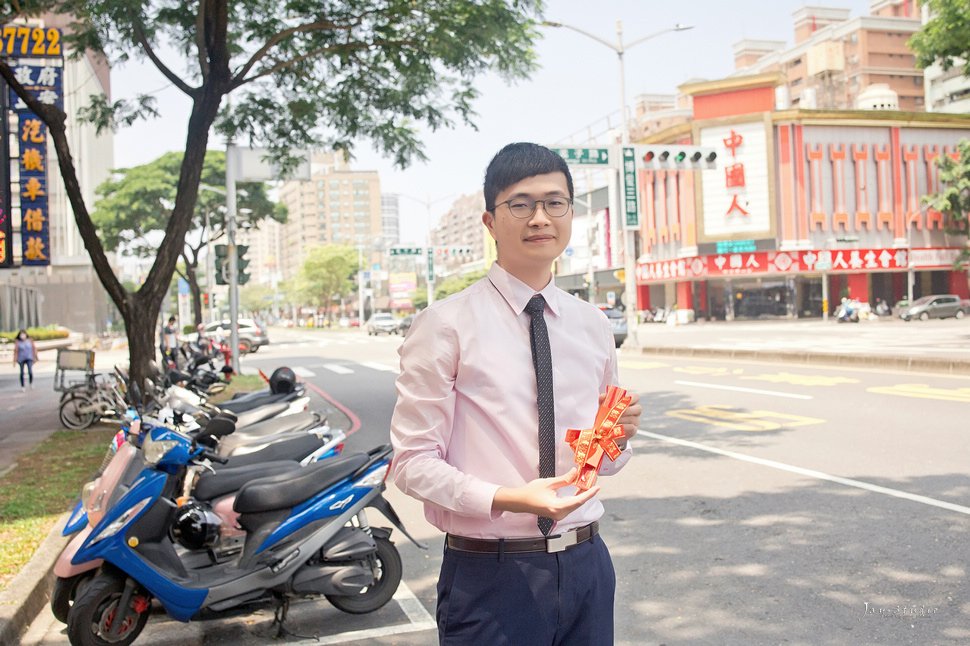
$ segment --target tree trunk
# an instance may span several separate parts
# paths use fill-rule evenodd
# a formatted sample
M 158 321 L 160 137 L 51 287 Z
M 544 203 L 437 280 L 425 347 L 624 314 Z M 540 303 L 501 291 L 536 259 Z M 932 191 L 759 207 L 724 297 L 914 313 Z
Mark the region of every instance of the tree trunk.
M 137 315 L 125 318 L 126 330 L 129 348 L 131 382 L 144 385 L 146 376 L 157 383 L 158 379 L 150 372 L 151 362 L 157 358 L 156 327 L 157 311 L 155 317 Z M 133 301 L 137 300 L 137 294 L 132 294 L 128 296 Z M 137 365 L 143 372 L 136 375 L 135 370 Z M 141 361 L 144 365 L 139 365 L 135 361 Z M 133 308 L 137 313 L 137 304 Z
M 183 254 L 183 259 L 185 262 L 185 278 L 189 286 L 192 299 L 192 305 L 194 324 L 196 326 L 200 325 L 203 321 L 202 302 L 202 291 L 198 281 L 197 265 L 198 266 L 197 260 L 195 263 L 190 262 L 187 256 Z

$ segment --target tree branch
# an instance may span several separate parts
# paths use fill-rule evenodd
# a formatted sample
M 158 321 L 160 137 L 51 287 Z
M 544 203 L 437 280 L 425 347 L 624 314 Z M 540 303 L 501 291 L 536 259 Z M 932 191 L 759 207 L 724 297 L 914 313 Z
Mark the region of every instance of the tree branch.
M 231 86 L 232 91 L 242 85 L 263 77 L 275 74 L 298 63 L 310 58 L 339 51 L 351 51 L 365 49 L 376 46 L 390 46 L 394 47 L 406 45 L 414 45 L 416 41 L 406 40 L 388 40 L 381 39 L 368 42 L 350 43 L 316 48 L 294 58 L 278 63 L 271 67 L 262 69 L 252 76 L 238 80 L 234 80 Z
M 327 21 L 315 21 L 317 22 L 307 23 L 281 31 L 273 36 L 255 53 L 250 58 L 233 77 L 233 84 L 237 83 L 242 84 L 245 77 L 257 62 L 261 60 L 271 49 L 287 38 L 298 33 L 307 33 L 326 29 L 341 30 L 350 30 L 355 25 L 340 25 Z
M 139 18 L 135 18 L 133 24 L 137 41 L 142 47 L 146 54 L 156 67 L 174 85 L 184 93 L 193 98 L 197 92 L 197 88 L 193 88 L 186 83 L 166 66 L 156 55 L 144 32 Z
M 205 20 L 205 14 L 206 0 L 200 0 L 199 4 L 199 8 L 196 19 L 196 39 L 197 53 L 203 84 L 208 77 L 209 73 L 209 65 L 206 53 L 207 50 L 204 36 Z

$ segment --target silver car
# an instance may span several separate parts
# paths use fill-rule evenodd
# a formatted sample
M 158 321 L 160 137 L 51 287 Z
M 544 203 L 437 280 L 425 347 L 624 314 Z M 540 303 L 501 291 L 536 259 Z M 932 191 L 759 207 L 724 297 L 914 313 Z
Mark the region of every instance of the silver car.
M 238 331 L 240 348 L 243 353 L 255 352 L 261 347 L 270 343 L 269 338 L 265 328 L 252 319 L 238 319 Z M 224 320 L 208 323 L 204 329 L 206 336 L 218 336 L 228 340 L 230 336 L 230 320 Z
M 626 339 L 628 334 L 627 322 L 624 313 L 619 310 L 610 308 L 602 310 L 609 320 L 613 331 L 615 346 L 618 349 Z
M 900 316 L 905 322 L 917 318 L 924 321 L 932 318 L 946 318 L 950 317 L 963 318 L 970 310 L 970 302 L 962 300 L 956 295 L 949 294 L 947 295 L 936 295 L 926 296 L 916 300 L 902 311 Z
M 393 334 L 397 332 L 399 323 L 390 313 L 375 313 L 366 324 L 368 335 Z

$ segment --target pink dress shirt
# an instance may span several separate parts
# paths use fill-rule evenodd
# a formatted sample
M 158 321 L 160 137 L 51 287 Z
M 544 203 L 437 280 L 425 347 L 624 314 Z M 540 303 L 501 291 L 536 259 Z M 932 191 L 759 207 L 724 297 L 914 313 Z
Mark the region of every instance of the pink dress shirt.
M 391 471 L 392 480 L 404 493 L 423 501 L 427 521 L 444 532 L 474 538 L 516 538 L 540 536 L 534 514 L 491 511 L 493 497 L 500 486 L 518 487 L 538 477 L 538 421 L 536 381 L 530 346 L 530 316 L 523 310 L 535 291 L 495 263 L 486 277 L 459 293 L 432 305 L 416 317 L 399 351 L 401 372 L 396 382 L 398 398 L 391 422 L 391 438 L 395 453 Z M 556 434 L 556 473 L 561 476 L 574 466 L 573 453 L 564 439 L 567 428 L 588 428 L 594 421 L 600 394 L 617 381 L 617 362 L 613 336 L 607 317 L 595 307 L 563 291 L 550 282 L 541 292 L 546 301 L 545 315 L 553 363 Z M 599 520 L 604 510 L 601 502 L 595 497 L 554 526 L 555 534 Z M 606 458 L 600 475 L 614 473 L 630 459 L 630 445 L 614 464 Z M 564 487 L 559 495 L 574 495 L 575 487 Z

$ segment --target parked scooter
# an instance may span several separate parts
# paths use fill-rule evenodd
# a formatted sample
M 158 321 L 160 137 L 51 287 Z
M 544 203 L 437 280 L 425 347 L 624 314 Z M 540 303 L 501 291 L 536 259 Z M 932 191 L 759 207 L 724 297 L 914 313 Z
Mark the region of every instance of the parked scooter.
M 859 305 L 858 301 L 851 300 L 843 298 L 835 313 L 837 322 L 842 323 L 850 322 L 854 323 L 858 323 L 860 319 L 859 314 Z
M 257 599 L 274 599 L 277 604 L 277 622 L 282 630 L 290 598 L 323 594 L 336 608 L 353 613 L 373 612 L 388 602 L 396 590 L 402 575 L 400 557 L 390 538 L 391 530 L 369 526 L 364 509 L 376 507 L 406 536 L 421 547 L 406 531 L 390 504 L 381 496 L 390 461 L 389 445 L 250 481 L 239 489 L 233 505 L 239 527 L 246 532 L 241 550 L 230 560 L 198 567 L 177 550 L 173 530 L 179 515 L 178 497 L 188 465 L 202 466 L 221 459 L 186 436 L 170 429 L 154 428 L 146 434 L 143 446 L 146 467 L 132 486 L 91 531 L 73 559 L 73 563 L 103 559 L 105 563 L 80 591 L 68 614 L 68 635 L 72 644 L 131 643 L 146 625 L 153 596 L 173 618 L 187 622 L 203 608 L 218 612 Z M 203 515 L 202 544 L 220 532 L 218 515 Z

